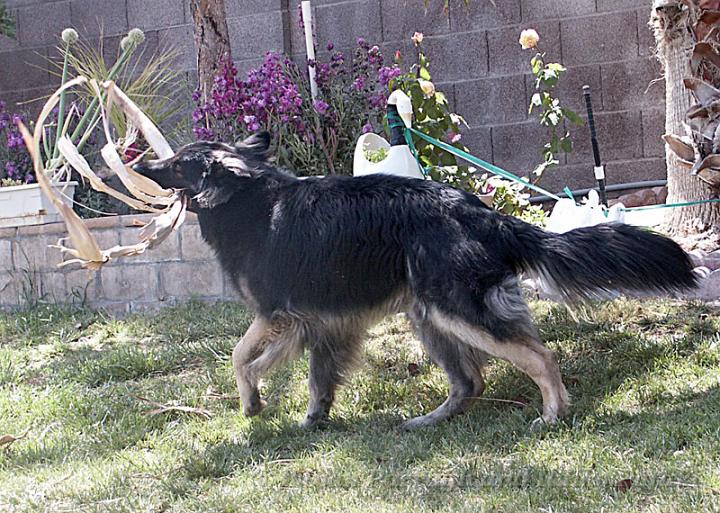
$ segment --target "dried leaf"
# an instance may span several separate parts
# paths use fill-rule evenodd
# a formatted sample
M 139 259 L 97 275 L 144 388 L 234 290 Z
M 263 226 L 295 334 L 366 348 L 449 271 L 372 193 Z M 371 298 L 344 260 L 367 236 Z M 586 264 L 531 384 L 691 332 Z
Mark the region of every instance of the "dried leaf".
M 157 127 L 152 122 L 123 91 L 118 88 L 113 81 L 103 82 L 102 87 L 106 89 L 108 93 L 108 99 L 120 106 L 131 121 L 140 131 L 160 159 L 170 158 L 175 154 Z
M 60 153 L 79 174 L 87 179 L 94 190 L 105 193 L 123 202 L 136 209 L 152 212 L 160 212 L 160 210 L 150 207 L 145 203 L 130 197 L 108 186 L 93 172 L 85 158 L 80 154 L 76 147 L 69 138 L 65 134 L 58 142 L 58 148 Z
M 138 182 L 131 176 L 112 142 L 108 142 L 101 150 L 101 155 L 109 168 L 118 176 L 125 187 L 137 198 L 147 204 L 160 204 L 169 205 L 173 203 L 173 199 L 169 196 L 162 196 L 160 197 L 152 195 L 149 191 L 142 190 L 142 186 L 137 185 L 145 182 Z M 173 191 L 166 191 L 171 194 Z
M 615 485 L 615 490 L 620 493 L 625 493 L 625 492 L 629 491 L 633 484 L 633 480 L 628 478 L 617 482 Z
M 699 5 L 700 8 L 703 9 L 717 10 L 720 9 L 720 0 L 700 0 Z
M 698 21 L 710 26 L 716 24 L 720 19 L 720 10 L 707 10 L 703 12 Z
M 147 415 L 154 415 L 171 412 L 189 413 L 202 416 L 209 419 L 212 415 L 212 412 L 203 408 L 199 408 L 180 405 L 169 405 L 160 403 L 137 395 L 131 394 L 132 397 L 156 407 L 154 409 L 143 412 Z
M 686 137 L 680 137 L 673 134 L 666 134 L 661 137 L 672 151 L 681 159 L 685 161 L 691 162 L 695 160 L 695 152 L 690 140 Z
M 694 78 L 687 78 L 683 81 L 686 88 L 692 91 L 697 100 L 701 105 L 706 106 L 713 102 L 713 101 L 720 100 L 720 91 L 707 82 Z
M 693 167 L 691 172 L 699 178 L 713 187 L 717 187 L 720 186 L 720 154 L 710 154 L 701 161 L 696 163 Z
M 104 262 L 99 246 L 79 216 L 56 195 L 47 178 L 39 154 L 39 131 L 37 125 L 35 131 L 36 136 L 32 137 L 26 127 L 20 122 L 18 126 L 33 161 L 36 178 L 42 190 L 52 202 L 64 219 L 67 227 L 70 239 L 75 249 L 69 250 L 76 258 L 82 261 L 84 267 L 96 269 Z M 37 121 L 41 129 L 45 119 L 41 116 Z M 43 112 L 48 111 L 52 109 L 43 109 Z M 47 105 L 51 103 L 50 99 Z
M 0 436 L 0 447 L 8 447 L 14 443 L 14 442 L 18 441 L 27 437 L 29 432 L 28 428 L 22 435 L 16 436 L 7 434 Z
M 696 44 L 693 51 L 692 60 L 692 67 L 695 74 L 704 60 L 708 61 L 720 70 L 720 56 L 711 44 L 706 42 L 701 42 Z

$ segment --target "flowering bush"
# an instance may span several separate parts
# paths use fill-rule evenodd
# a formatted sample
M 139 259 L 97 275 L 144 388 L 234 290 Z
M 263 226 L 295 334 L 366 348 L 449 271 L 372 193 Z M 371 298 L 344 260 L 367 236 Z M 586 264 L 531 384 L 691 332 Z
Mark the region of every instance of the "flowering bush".
M 27 124 L 25 117 L 20 114 L 13 114 L 7 111 L 5 102 L 0 101 L 0 186 L 15 185 L 33 182 L 34 178 L 32 164 L 29 155 L 26 150 L 22 137 L 16 125 L 17 120 Z
M 234 65 L 228 62 L 216 80 L 210 98 L 205 104 L 198 105 L 193 114 L 194 133 L 198 138 L 231 142 L 259 130 L 267 130 L 275 134 L 279 164 L 289 167 L 303 175 L 324 174 L 351 174 L 352 156 L 357 138 L 361 133 L 375 130 L 381 123 L 387 94 L 384 87 L 390 79 L 382 70 L 384 58 L 378 47 L 372 47 L 363 39 L 359 39 L 350 62 L 346 62 L 346 56 L 330 44 L 326 47 L 330 54 L 327 61 L 318 60 L 307 64 L 315 67 L 319 94 L 317 99 L 313 101 L 304 71 L 287 57 L 273 52 L 267 53 L 261 67 L 249 72 L 246 78 L 240 78 Z M 197 93 L 194 101 L 200 101 Z
M 561 77 L 566 71 L 565 67 L 558 63 L 545 63 L 546 54 L 540 51 L 539 46 L 540 36 L 534 29 L 522 30 L 519 42 L 523 49 L 536 49 L 536 54 L 530 61 L 532 73 L 535 77 L 535 92 L 531 98 L 529 109 L 529 115 L 539 108 L 539 123 L 550 131 L 550 141 L 543 147 L 543 162 L 534 169 L 533 174 L 535 183 L 539 182 L 546 170 L 550 167 L 557 165 L 559 161 L 557 157 L 558 153 L 572 153 L 573 147 L 569 132 L 564 128 L 564 119 L 578 125 L 584 124 L 582 119 L 572 110 L 562 106 L 560 100 L 554 96 L 553 91 L 558 84 Z M 562 127 L 562 133 L 558 132 Z

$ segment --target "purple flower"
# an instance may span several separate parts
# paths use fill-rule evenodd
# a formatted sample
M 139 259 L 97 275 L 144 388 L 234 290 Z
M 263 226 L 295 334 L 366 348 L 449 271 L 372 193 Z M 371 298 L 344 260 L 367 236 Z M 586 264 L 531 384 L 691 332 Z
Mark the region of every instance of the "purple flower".
M 331 42 L 329 42 L 326 47 L 329 52 L 333 51 L 334 47 L 334 44 Z
M 354 89 L 357 91 L 361 91 L 365 89 L 366 85 L 366 77 L 361 75 L 356 78 L 353 84 Z
M 362 132 L 363 134 L 370 133 L 374 131 L 374 128 L 371 122 L 368 121 L 362 128 Z
M 327 113 L 330 107 L 327 103 L 322 100 L 316 100 L 313 104 L 313 105 L 315 109 L 321 116 L 325 116 Z
M 378 75 L 378 79 L 379 83 L 383 86 L 387 86 L 391 80 L 398 77 L 402 74 L 402 70 L 396 66 L 390 67 L 383 67 L 379 69 Z

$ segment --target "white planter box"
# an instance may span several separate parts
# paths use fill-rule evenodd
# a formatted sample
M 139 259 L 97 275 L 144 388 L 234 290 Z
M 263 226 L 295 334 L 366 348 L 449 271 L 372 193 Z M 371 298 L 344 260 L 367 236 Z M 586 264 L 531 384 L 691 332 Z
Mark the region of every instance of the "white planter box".
M 62 218 L 50 199 L 43 194 L 38 184 L 23 185 L 6 187 L 0 187 L 0 228 L 61 222 Z M 66 204 L 71 205 L 77 182 L 60 183 L 53 185 L 53 189 Z

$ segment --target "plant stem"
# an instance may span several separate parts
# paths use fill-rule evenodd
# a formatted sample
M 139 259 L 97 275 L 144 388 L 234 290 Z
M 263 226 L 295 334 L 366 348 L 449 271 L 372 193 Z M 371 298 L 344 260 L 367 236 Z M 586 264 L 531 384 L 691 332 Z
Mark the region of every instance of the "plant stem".
M 59 152 L 58 144 L 61 137 L 62 128 L 64 124 L 64 119 L 66 99 L 66 90 L 63 90 L 60 96 L 57 123 L 55 143 L 52 155 L 52 159 L 57 159 Z M 70 50 L 70 45 L 66 43 L 65 47 L 63 67 L 61 82 L 61 87 L 66 83 L 68 72 L 68 58 Z

